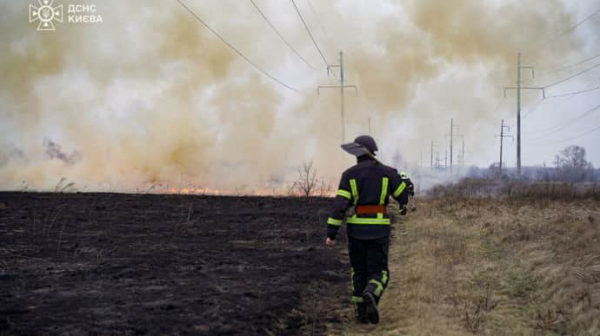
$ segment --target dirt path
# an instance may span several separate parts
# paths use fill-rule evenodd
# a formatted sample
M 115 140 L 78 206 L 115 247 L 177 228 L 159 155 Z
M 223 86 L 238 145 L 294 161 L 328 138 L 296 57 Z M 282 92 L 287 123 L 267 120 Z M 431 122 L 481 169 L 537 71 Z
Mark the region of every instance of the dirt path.
M 557 335 L 563 334 L 600 335 L 600 238 L 600 207 L 597 201 L 584 201 L 567 205 L 557 202 L 525 203 L 488 200 L 452 202 L 443 199 L 421 202 L 419 211 L 397 220 L 390 255 L 391 282 L 381 302 L 382 317 L 379 326 L 362 326 L 349 321 L 341 335 Z

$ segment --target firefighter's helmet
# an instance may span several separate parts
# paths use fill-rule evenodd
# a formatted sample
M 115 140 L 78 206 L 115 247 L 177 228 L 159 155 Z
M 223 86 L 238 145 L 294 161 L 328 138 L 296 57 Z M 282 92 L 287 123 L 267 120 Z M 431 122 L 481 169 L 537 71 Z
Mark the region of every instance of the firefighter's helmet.
M 379 150 L 375 141 L 371 136 L 365 135 L 361 135 L 354 140 L 354 142 L 363 146 L 372 153 L 374 153 Z
M 353 142 L 345 144 L 341 146 L 344 150 L 351 154 L 356 156 L 371 155 L 375 155 L 375 152 L 379 150 L 374 139 L 370 136 L 366 135 L 363 135 L 356 138 Z

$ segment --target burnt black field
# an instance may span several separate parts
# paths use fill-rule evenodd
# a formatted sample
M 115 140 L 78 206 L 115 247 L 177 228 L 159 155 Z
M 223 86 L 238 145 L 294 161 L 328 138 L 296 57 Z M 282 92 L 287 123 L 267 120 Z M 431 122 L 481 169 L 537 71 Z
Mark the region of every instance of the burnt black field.
M 29 193 L 1 192 L 0 197 L 0 335 L 57 335 L 119 334 L 278 335 L 325 334 L 327 326 L 341 322 L 348 310 L 348 271 L 342 238 L 334 250 L 323 245 L 326 228 L 323 222 L 332 199 L 316 198 L 236 197 L 70 193 Z

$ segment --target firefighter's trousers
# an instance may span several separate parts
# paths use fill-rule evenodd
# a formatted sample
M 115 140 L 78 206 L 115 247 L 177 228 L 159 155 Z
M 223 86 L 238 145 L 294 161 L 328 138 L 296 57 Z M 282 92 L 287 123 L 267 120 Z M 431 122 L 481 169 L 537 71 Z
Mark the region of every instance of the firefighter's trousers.
M 348 237 L 349 256 L 351 265 L 352 289 L 352 302 L 357 303 L 363 302 L 363 295 L 366 293 L 372 293 L 378 303 L 389 281 L 388 258 L 390 238 L 388 235 L 377 239 L 364 240 Z

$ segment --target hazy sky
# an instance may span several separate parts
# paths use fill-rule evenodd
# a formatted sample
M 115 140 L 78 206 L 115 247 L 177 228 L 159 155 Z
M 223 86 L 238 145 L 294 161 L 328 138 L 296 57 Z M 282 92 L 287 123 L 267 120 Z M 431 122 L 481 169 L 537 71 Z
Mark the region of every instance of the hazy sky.
M 523 108 L 525 116 L 523 120 L 523 163 L 529 165 L 545 162 L 551 166 L 556 152 L 569 145 L 583 146 L 587 149 L 588 157 L 596 167 L 600 167 L 600 130 L 589 132 L 600 126 L 600 90 L 590 90 L 600 86 L 600 67 L 594 67 L 600 63 L 600 57 L 591 58 L 600 54 L 600 41 L 599 37 L 600 15 L 596 14 L 575 29 L 568 29 L 545 41 L 545 48 L 552 54 L 552 45 L 562 40 L 577 39 L 582 41 L 581 51 L 563 60 L 556 60 L 564 65 L 551 67 L 542 63 L 536 66 L 536 78 L 532 78 L 530 73 L 524 71 L 524 79 L 532 86 L 545 86 L 570 77 L 589 69 L 593 69 L 564 82 L 546 88 L 547 99 L 543 101 L 540 91 L 533 91 L 524 94 L 526 98 Z M 580 22 L 600 9 L 600 1 L 566 1 L 573 14 L 573 21 Z M 504 117 L 508 119 L 511 126 L 516 124 L 515 118 L 516 102 L 514 93 L 502 102 L 499 109 Z M 516 150 L 513 142 L 508 138 L 508 162 L 514 165 L 516 161 Z M 575 95 L 561 96 L 567 93 L 586 91 L 590 91 Z M 511 134 L 516 134 L 516 128 L 511 128 Z M 535 66 L 535 62 L 525 61 Z M 577 66 L 563 68 L 573 64 Z
M 95 5 L 95 13 L 77 13 L 102 17 L 102 23 L 54 22 L 56 31 L 37 31 L 39 21 L 29 22 L 29 4 L 39 6 L 36 1 L 0 0 L 0 123 L 0 189 L 17 188 L 24 182 L 36 188 L 51 188 L 63 177 L 94 190 L 116 185 L 131 188 L 156 183 L 179 185 L 188 183 L 223 189 L 250 188 L 267 189 L 292 179 L 300 162 L 312 160 L 325 177 L 335 179 L 353 160 L 341 152 L 340 99 L 338 90 L 317 91 L 317 85 L 337 85 L 338 68 L 328 77 L 325 62 L 311 40 L 291 1 L 253 0 L 301 58 L 282 41 L 248 0 L 184 0 L 185 4 L 249 60 L 295 92 L 273 81 L 228 47 L 175 1 L 80 1 L 54 0 L 53 6 L 63 5 L 65 17 L 69 5 Z M 379 142 L 381 158 L 402 168 L 429 162 L 431 140 L 442 157 L 447 149 L 450 118 L 454 118 L 457 133 L 465 135 L 466 163 L 485 167 L 498 160 L 500 120 L 504 119 L 516 136 L 516 95 L 512 90 L 503 99 L 503 88 L 516 83 L 516 53 L 521 50 L 524 65 L 535 65 L 535 77 L 523 69 L 523 85 L 544 87 L 600 64 L 600 57 L 581 62 L 600 53 L 600 13 L 600 0 L 537 0 L 525 1 L 434 0 L 338 1 L 294 0 L 328 64 L 337 64 L 339 50 L 344 51 L 346 81 L 359 89 L 346 91 L 346 141 L 370 130 Z M 543 99 L 540 91 L 523 91 L 523 165 L 552 164 L 555 154 L 570 144 L 583 145 L 595 166 L 600 167 L 600 130 L 589 132 L 600 125 L 600 109 L 588 112 L 600 103 L 600 89 L 575 95 Z M 546 89 L 546 97 L 557 96 L 600 86 L 600 66 Z M 505 138 L 505 159 L 509 166 L 515 165 L 515 142 Z M 462 139 L 455 138 L 454 162 Z M 574 25 L 589 16 L 589 20 L 570 30 Z

